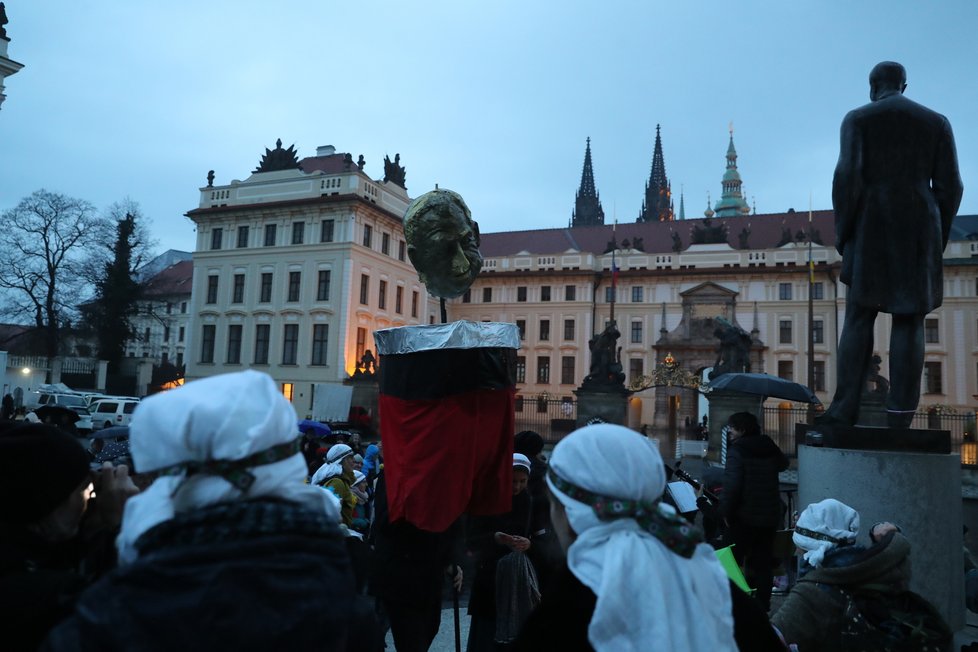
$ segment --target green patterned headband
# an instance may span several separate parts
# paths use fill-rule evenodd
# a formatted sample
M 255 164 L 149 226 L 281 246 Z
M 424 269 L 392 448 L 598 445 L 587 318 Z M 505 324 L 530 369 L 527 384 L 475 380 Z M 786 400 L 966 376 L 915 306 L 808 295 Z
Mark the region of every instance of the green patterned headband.
M 796 525 L 795 532 L 802 536 L 817 540 L 833 543 L 839 546 L 846 546 L 855 544 L 855 538 L 837 538 L 832 536 L 807 529 Z
M 254 482 L 256 478 L 248 469 L 253 467 L 273 464 L 291 457 L 300 451 L 302 436 L 294 440 L 279 444 L 257 452 L 247 457 L 237 460 L 223 460 L 191 461 L 175 464 L 161 469 L 157 473 L 162 476 L 172 476 L 184 474 L 188 477 L 199 474 L 220 476 L 243 492 L 247 491 Z
M 695 551 L 696 546 L 704 540 L 701 531 L 679 515 L 662 510 L 658 501 L 636 501 L 602 496 L 579 487 L 560 477 L 551 466 L 548 470 L 548 478 L 557 489 L 572 499 L 590 506 L 600 520 L 607 521 L 619 518 L 632 518 L 645 530 L 657 538 L 671 551 L 685 558 L 691 558 Z

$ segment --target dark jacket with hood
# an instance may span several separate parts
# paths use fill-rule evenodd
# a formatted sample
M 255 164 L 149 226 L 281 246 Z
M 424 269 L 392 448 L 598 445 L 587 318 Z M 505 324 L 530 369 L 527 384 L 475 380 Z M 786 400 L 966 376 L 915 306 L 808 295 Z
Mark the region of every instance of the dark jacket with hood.
M 323 514 L 286 501 L 255 500 L 220 504 L 179 515 L 148 530 L 135 542 L 140 556 L 132 563 L 121 566 L 86 591 L 78 601 L 74 615 L 52 632 L 46 643 L 45 650 L 177 650 L 184 652 L 195 650 L 377 650 L 383 642 L 364 640 L 376 628 L 369 605 L 361 605 L 356 598 L 352 571 L 338 526 Z
M 720 508 L 722 515 L 732 523 L 738 523 L 757 528 L 776 528 L 781 523 L 782 513 L 778 473 L 788 468 L 788 459 L 774 441 L 768 436 L 759 434 L 739 437 L 728 447 Z
M 910 580 L 910 543 L 901 533 L 891 533 L 869 549 L 858 545 L 833 549 L 826 554 L 821 566 L 815 569 L 806 564 L 802 569 L 802 575 L 772 619 L 773 624 L 780 630 L 788 642 L 797 644 L 801 650 L 808 652 L 833 652 L 840 649 L 844 610 L 848 599 L 839 589 L 854 590 L 869 585 L 882 586 L 893 592 L 906 590 Z

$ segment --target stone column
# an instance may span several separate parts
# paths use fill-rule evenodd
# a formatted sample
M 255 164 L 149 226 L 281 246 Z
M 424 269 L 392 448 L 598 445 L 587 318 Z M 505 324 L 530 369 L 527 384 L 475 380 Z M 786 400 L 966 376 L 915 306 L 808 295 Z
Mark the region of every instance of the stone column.
M 722 430 L 726 425 L 731 415 L 738 412 L 749 412 L 757 416 L 759 421 L 763 423 L 762 407 L 763 397 L 744 393 L 724 390 L 714 390 L 706 394 L 709 404 L 709 438 L 708 459 L 719 462 L 720 457 Z

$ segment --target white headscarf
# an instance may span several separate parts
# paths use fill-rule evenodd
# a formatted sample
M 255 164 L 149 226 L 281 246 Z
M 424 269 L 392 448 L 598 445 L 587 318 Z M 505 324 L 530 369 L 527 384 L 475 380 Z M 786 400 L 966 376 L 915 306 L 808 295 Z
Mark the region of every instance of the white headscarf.
M 184 463 L 243 459 L 298 438 L 295 411 L 268 375 L 251 370 L 201 379 L 143 400 L 136 409 L 130 425 L 130 450 L 137 472 L 151 472 Z M 337 500 L 328 493 L 304 483 L 308 467 L 299 451 L 285 459 L 247 468 L 254 480 L 245 491 L 220 476 L 203 473 L 160 476 L 143 492 L 127 501 L 117 545 L 121 564 L 132 562 L 139 556 L 133 544 L 148 529 L 181 513 L 222 502 L 268 496 L 284 499 L 326 512 L 333 519 L 340 520 Z
M 854 544 L 859 531 L 860 521 L 858 512 L 841 502 L 831 498 L 807 506 L 798 519 L 792 538 L 795 545 L 806 551 L 803 558 L 814 567 L 820 567 L 827 552 L 837 547 Z
M 353 450 L 350 446 L 343 444 L 336 444 L 328 450 L 326 457 L 326 461 L 313 475 L 310 481 L 311 485 L 320 485 L 324 482 L 334 477 L 341 476 L 343 472 L 342 461 L 353 454 Z
M 554 478 L 548 475 L 550 489 L 566 510 L 568 520 L 577 537 L 566 552 L 569 570 L 597 596 L 597 602 L 588 630 L 589 643 L 599 652 L 644 652 L 654 647 L 666 650 L 701 650 L 736 652 L 729 581 L 709 544 L 698 543 L 689 559 L 675 553 L 631 517 L 600 520 L 592 506 L 571 497 L 556 487 Z M 640 434 L 618 425 L 602 424 L 580 428 L 556 444 L 549 469 L 559 479 L 585 491 L 612 499 L 654 502 L 661 497 L 666 482 L 661 455 Z M 658 509 L 674 514 L 666 505 Z

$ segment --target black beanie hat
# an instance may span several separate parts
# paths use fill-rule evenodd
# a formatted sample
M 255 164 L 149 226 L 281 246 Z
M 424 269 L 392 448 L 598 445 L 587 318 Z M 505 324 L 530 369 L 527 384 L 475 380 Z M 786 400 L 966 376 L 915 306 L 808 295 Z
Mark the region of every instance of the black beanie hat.
M 89 472 L 90 459 L 88 454 L 75 438 L 51 426 L 40 424 L 30 424 L 16 427 L 0 434 L 0 487 L 5 497 L 0 506 L 0 522 L 15 524 L 33 523 L 48 515 L 72 494 Z
M 540 454 L 544 447 L 544 441 L 541 435 L 534 431 L 527 430 L 516 434 L 514 444 L 514 452 L 523 454 L 531 458 L 535 457 Z

